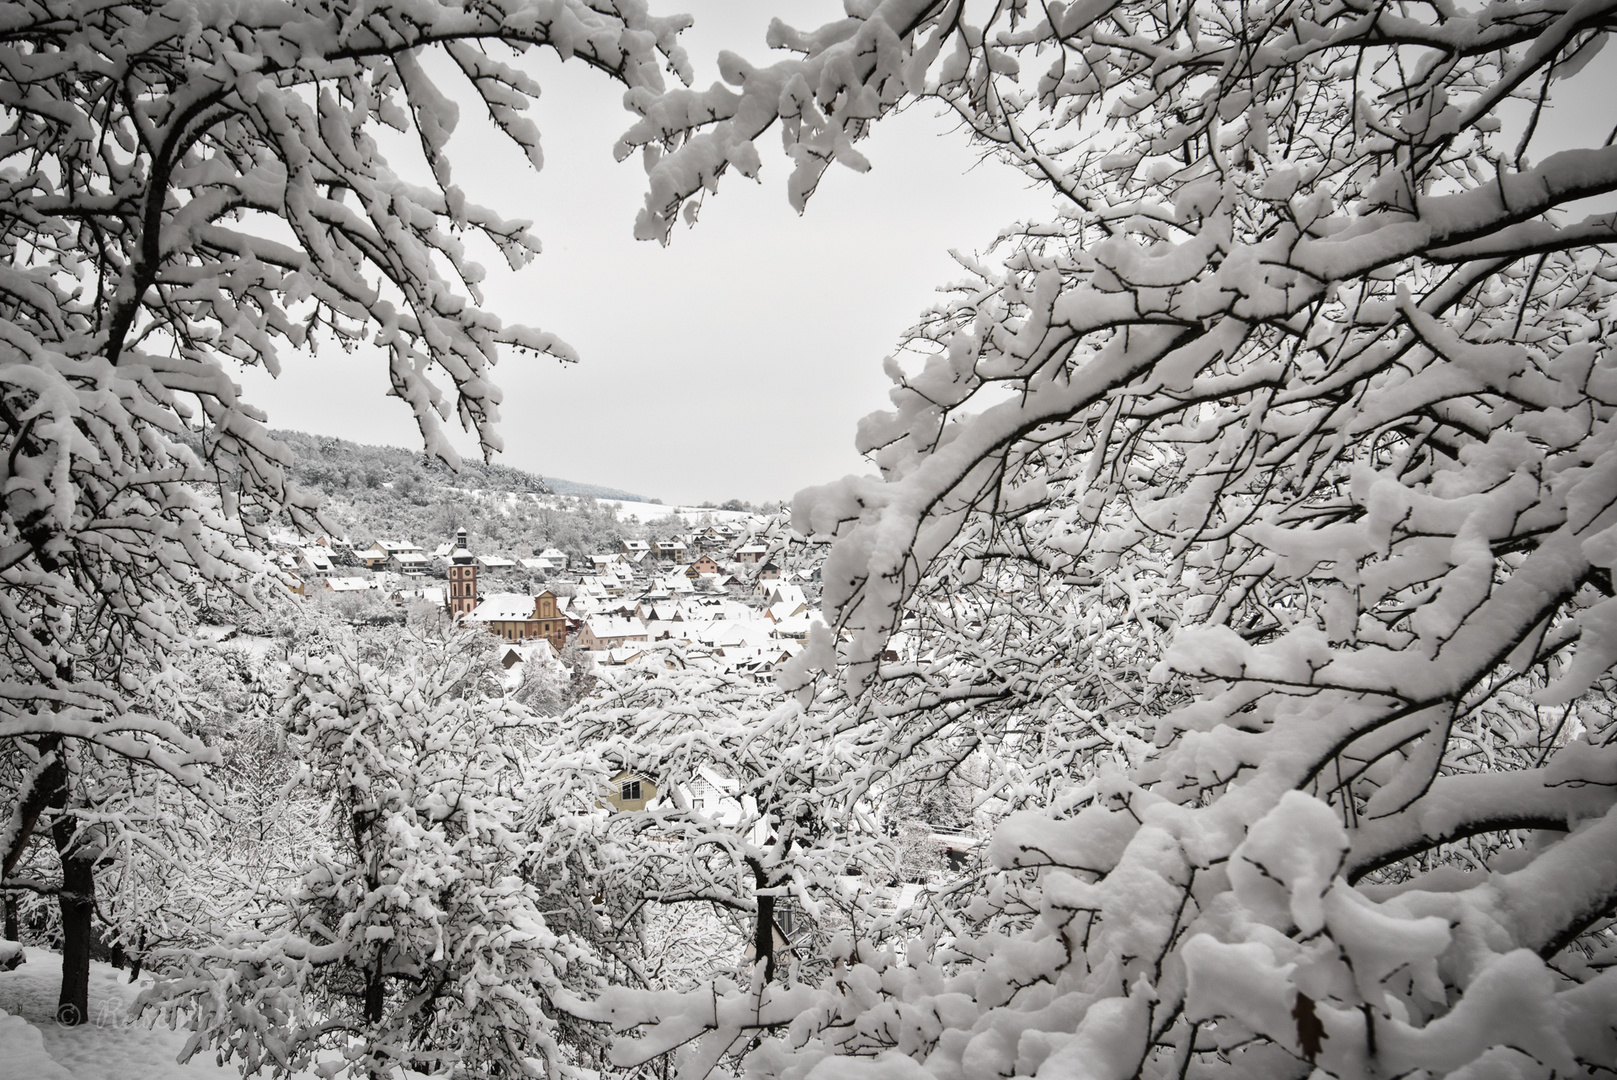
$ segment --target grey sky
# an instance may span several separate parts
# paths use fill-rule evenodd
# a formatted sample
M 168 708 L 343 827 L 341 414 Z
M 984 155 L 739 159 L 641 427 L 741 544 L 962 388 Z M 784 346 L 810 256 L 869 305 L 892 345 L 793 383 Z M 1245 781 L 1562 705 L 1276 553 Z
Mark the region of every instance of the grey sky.
M 826 177 L 803 218 L 785 200 L 786 161 L 772 132 L 759 141 L 765 163 L 760 185 L 734 174 L 708 201 L 695 229 L 680 228 L 669 248 L 632 240 L 632 225 L 645 191 L 639 158 L 614 163 L 611 146 L 632 121 L 613 85 L 579 65 L 561 65 L 549 53 L 537 64 L 545 89 L 535 114 L 544 138 L 546 167 L 536 176 L 516 151 L 480 131 L 469 108 L 455 136 L 456 179 L 473 199 L 515 217 L 532 217 L 546 250 L 535 263 L 513 276 L 489 256 L 488 306 L 503 318 L 555 331 L 582 354 L 579 366 L 508 356 L 494 374 L 503 391 L 504 462 L 546 474 L 615 486 L 672 501 L 789 498 L 798 488 L 868 468 L 851 447 L 858 418 L 887 404 L 881 361 L 942 284 L 959 276 L 948 249 L 983 250 L 1001 226 L 1046 208 L 1018 173 L 996 162 L 980 164 L 964 138 L 929 107 L 884 120 L 864 148 L 874 167 L 864 176 L 839 167 Z M 385 368 L 378 357 L 331 350 L 315 358 L 289 357 L 281 380 L 244 372 L 249 399 L 269 410 L 271 424 L 373 443 L 420 445 L 406 407 L 386 394 Z M 767 62 L 764 34 L 772 10 L 804 28 L 841 16 L 840 3 L 767 4 L 751 0 L 663 0 L 661 10 L 687 10 L 697 23 L 684 37 L 702 87 L 718 78 L 713 58 L 724 48 Z
M 545 89 L 534 114 L 544 136 L 546 168 L 537 175 L 468 108 L 454 140 L 456 179 L 473 199 L 511 216 L 533 218 L 546 253 L 516 275 L 488 253 L 488 306 L 503 318 L 556 332 L 583 356 L 577 367 L 510 355 L 494 374 L 503 391 L 504 462 L 545 474 L 619 487 L 669 501 L 788 498 L 801 487 L 868 469 L 852 448 L 858 418 L 888 405 L 881 361 L 942 285 L 959 276 L 948 250 L 984 250 L 1004 224 L 1049 212 L 1049 205 L 1017 172 L 998 162 L 980 163 L 964 137 L 927 106 L 884 119 L 862 149 L 874 167 L 865 175 L 835 167 L 800 218 L 785 200 L 787 161 L 773 132 L 762 137 L 762 184 L 729 175 L 694 229 L 679 228 L 668 249 L 631 239 L 644 188 L 639 158 L 614 163 L 610 147 L 632 121 L 615 86 L 579 65 L 563 65 L 548 53 L 535 62 Z M 274 425 L 375 443 L 420 445 L 407 409 L 386 394 L 385 366 L 378 356 L 328 351 L 316 358 L 292 357 L 279 381 L 252 369 L 241 376 L 250 400 L 266 408 Z M 653 0 L 661 11 L 689 11 L 697 22 L 684 36 L 702 87 L 717 79 L 715 56 L 723 48 L 769 63 L 764 37 L 771 13 L 807 29 L 841 16 L 837 0 Z M 1617 87 L 1617 58 L 1604 54 L 1558 92 L 1535 137 L 1533 159 L 1568 145 L 1587 145 L 1589 125 L 1609 130 Z M 1512 147 L 1530 108 L 1512 102 L 1499 145 Z

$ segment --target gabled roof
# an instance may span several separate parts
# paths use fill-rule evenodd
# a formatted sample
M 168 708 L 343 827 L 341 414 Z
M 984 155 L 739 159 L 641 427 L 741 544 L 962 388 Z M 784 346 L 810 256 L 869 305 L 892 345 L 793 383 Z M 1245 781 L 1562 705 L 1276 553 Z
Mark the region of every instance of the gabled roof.
M 488 596 L 477 608 L 466 617 L 470 621 L 501 621 L 530 620 L 535 618 L 535 602 L 533 597 L 516 593 L 501 593 Z
M 599 639 L 619 638 L 636 636 L 649 637 L 645 626 L 637 621 L 630 619 L 599 615 L 588 618 L 586 624 L 593 635 Z
M 783 581 L 777 581 L 772 583 L 766 596 L 767 602 L 771 608 L 780 603 L 802 604 L 806 603 L 806 596 L 801 586 Z

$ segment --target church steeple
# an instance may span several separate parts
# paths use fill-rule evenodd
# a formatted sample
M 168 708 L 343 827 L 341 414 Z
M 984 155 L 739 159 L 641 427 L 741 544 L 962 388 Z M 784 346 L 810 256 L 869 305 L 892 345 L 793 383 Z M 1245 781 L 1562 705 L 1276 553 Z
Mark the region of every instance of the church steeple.
M 450 556 L 449 579 L 449 591 L 446 601 L 451 619 L 457 621 L 477 608 L 477 585 L 478 567 L 475 558 L 468 548 L 466 531 L 463 527 L 457 530 L 455 547 Z

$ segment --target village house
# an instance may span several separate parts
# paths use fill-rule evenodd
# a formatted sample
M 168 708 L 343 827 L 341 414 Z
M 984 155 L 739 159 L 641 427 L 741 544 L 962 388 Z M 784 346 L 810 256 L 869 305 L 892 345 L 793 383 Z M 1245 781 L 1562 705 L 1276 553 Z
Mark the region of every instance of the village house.
M 563 571 L 567 569 L 568 559 L 564 553 L 552 547 L 541 552 L 530 558 L 523 558 L 518 561 L 524 569 L 534 572 L 545 573 L 557 571 Z
M 379 548 L 389 556 L 400 554 L 412 553 L 421 554 L 422 550 L 419 546 L 411 542 L 403 540 L 378 539 L 373 546 Z
M 709 555 L 703 553 L 692 563 L 687 571 L 687 575 L 694 579 L 700 576 L 722 573 L 722 566 Z
M 770 612 L 774 621 L 773 637 L 786 641 L 807 642 L 813 624 L 823 621 L 819 612 L 811 610 L 801 604 L 789 614 L 775 614 L 779 612 L 787 612 L 793 605 L 782 603 Z
M 644 625 L 637 620 L 607 616 L 593 616 L 585 620 L 578 634 L 578 643 L 580 647 L 593 652 L 598 652 L 620 647 L 630 642 L 649 642 L 650 637 Z
M 424 576 L 430 568 L 430 558 L 418 549 L 413 551 L 404 551 L 392 552 L 384 565 L 386 569 L 398 574 L 410 576 Z
M 703 553 L 722 552 L 727 549 L 734 535 L 726 531 L 721 531 L 715 528 L 710 527 L 700 531 L 693 536 L 691 543 L 693 549 Z
M 411 600 L 417 600 L 435 607 L 447 607 L 447 590 L 438 586 L 428 586 L 417 588 L 394 588 L 382 585 L 381 591 L 388 593 L 390 599 L 396 603 L 403 604 Z
M 671 796 L 674 803 L 723 826 L 736 826 L 748 819 L 752 821 L 745 838 L 752 844 L 767 844 L 771 831 L 768 823 L 760 817 L 755 799 L 750 795 L 742 793 L 740 782 L 721 773 L 709 766 L 699 766 L 690 780 L 673 782 L 671 791 L 666 792 L 647 773 L 624 769 L 613 775 L 603 801 L 621 813 L 643 810 L 649 806 L 666 805 Z
M 297 572 L 306 580 L 329 578 L 336 573 L 328 550 L 320 547 L 301 548 L 298 558 Z
M 784 603 L 796 606 L 806 606 L 806 597 L 801 586 L 792 583 L 776 581 L 769 584 L 764 595 L 764 602 L 766 609 L 773 609 L 778 605 Z M 796 613 L 792 611 L 787 614 Z
M 686 554 L 687 548 L 683 541 L 676 537 L 668 539 L 655 541 L 652 548 L 654 555 L 659 562 L 683 562 Z
M 608 789 L 604 796 L 605 803 L 610 804 L 614 810 L 621 812 L 632 812 L 644 810 L 647 804 L 656 801 L 659 789 L 654 780 L 645 773 L 629 770 L 620 770 L 610 779 Z
M 620 543 L 620 554 L 632 558 L 636 556 L 644 556 L 650 552 L 650 546 L 648 542 L 641 540 L 623 539 Z
M 736 560 L 743 563 L 755 564 L 761 561 L 767 553 L 768 547 L 763 544 L 752 543 L 744 545 L 737 549 L 735 555 Z

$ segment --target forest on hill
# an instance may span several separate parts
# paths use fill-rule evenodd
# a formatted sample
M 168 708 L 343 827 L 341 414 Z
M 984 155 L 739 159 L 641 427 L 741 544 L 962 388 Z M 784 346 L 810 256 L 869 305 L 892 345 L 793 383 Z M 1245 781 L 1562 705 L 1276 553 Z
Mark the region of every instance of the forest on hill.
M 635 519 L 621 520 L 608 502 L 586 494 L 563 494 L 554 488 L 593 487 L 562 482 L 554 486 L 539 475 L 508 465 L 467 460 L 456 471 L 437 458 L 396 447 L 357 444 L 340 438 L 280 430 L 272 433 L 292 451 L 291 482 L 322 496 L 320 515 L 335 533 L 359 545 L 382 538 L 406 538 L 430 550 L 465 527 L 475 549 L 487 553 L 513 553 L 555 547 L 576 558 L 615 548 L 622 539 L 644 539 L 648 525 Z

